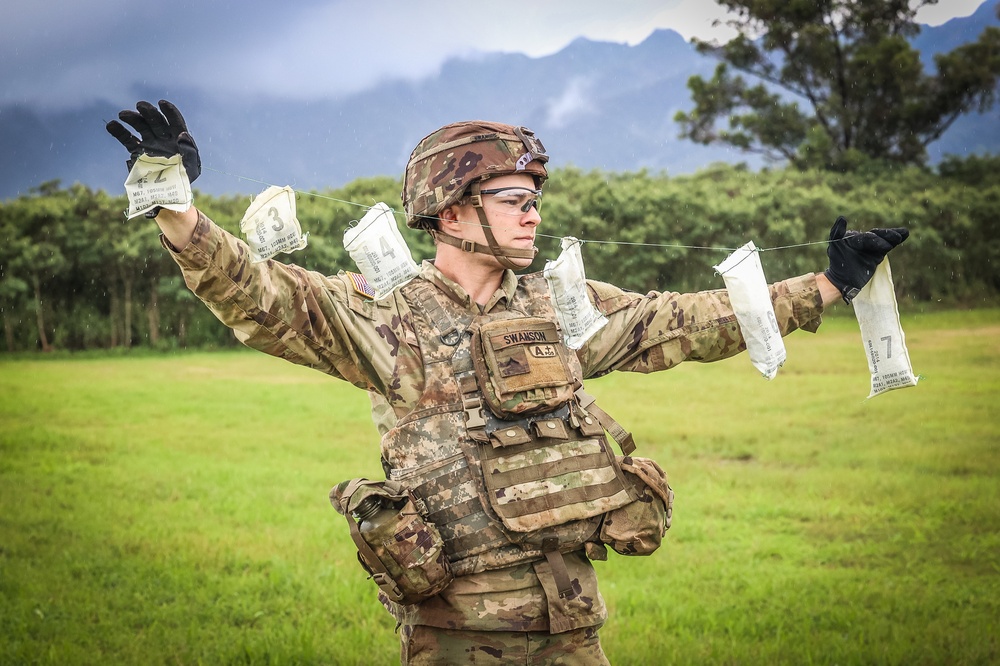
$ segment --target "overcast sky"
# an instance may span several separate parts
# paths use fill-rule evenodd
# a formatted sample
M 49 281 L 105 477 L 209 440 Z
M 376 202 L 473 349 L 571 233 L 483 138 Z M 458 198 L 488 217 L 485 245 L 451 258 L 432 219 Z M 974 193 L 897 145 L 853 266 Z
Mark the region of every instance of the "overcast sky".
M 657 28 L 671 28 L 686 37 L 727 38 L 729 34 L 711 26 L 723 14 L 714 0 L 537 0 L 533 2 L 479 3 L 432 0 L 300 0 L 282 4 L 260 0 L 227 1 L 193 0 L 150 2 L 143 0 L 10 0 L 0 14 L 0 104 L 20 103 L 53 107 L 76 106 L 96 99 L 131 104 L 138 86 L 202 88 L 223 95 L 248 93 L 307 99 L 359 91 L 384 78 L 417 78 L 434 73 L 446 58 L 501 51 L 540 56 L 557 52 L 577 37 L 636 45 Z M 917 20 L 934 26 L 973 13 L 983 0 L 943 0 L 936 6 L 922 9 Z

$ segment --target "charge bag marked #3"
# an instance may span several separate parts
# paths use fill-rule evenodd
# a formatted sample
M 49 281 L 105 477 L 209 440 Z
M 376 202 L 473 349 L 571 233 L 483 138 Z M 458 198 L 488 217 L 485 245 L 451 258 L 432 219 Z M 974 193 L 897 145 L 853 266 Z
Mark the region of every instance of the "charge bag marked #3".
M 291 187 L 270 186 L 255 198 L 247 210 L 239 225 L 251 250 L 251 262 L 256 263 L 265 261 L 279 252 L 289 253 L 305 248 L 308 242 L 307 235 L 302 234 L 300 225 L 296 217 L 295 192 Z

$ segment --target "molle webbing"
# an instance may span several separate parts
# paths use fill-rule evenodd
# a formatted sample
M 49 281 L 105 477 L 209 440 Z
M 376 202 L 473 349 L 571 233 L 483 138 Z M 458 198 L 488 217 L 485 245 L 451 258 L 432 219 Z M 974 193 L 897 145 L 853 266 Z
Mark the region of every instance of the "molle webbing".
M 522 356 L 516 369 L 516 378 L 526 378 L 518 385 L 523 391 L 535 386 L 567 386 L 566 403 L 554 404 L 545 411 L 516 419 L 495 417 L 483 404 L 483 385 L 495 379 L 484 371 L 486 364 L 476 362 L 476 373 L 469 374 L 464 365 L 455 364 L 454 371 L 459 380 L 469 436 L 477 446 L 489 507 L 500 519 L 506 529 L 519 534 L 529 534 L 598 516 L 637 499 L 632 485 L 625 479 L 599 425 L 585 428 L 574 412 L 576 398 L 571 387 L 580 383 L 575 371 L 553 359 L 562 358 L 557 351 L 532 360 L 530 353 Z M 545 317 L 535 317 L 513 310 L 488 318 L 489 323 L 472 323 L 473 360 L 491 344 L 511 345 L 524 340 L 528 346 L 536 346 L 535 340 L 541 340 L 548 349 L 560 343 L 548 334 L 541 338 L 540 324 L 548 324 Z M 561 376 L 552 374 L 562 367 Z
M 482 469 L 491 507 L 501 519 L 505 527 L 516 532 L 530 532 L 596 516 L 624 505 L 635 499 L 632 487 L 625 479 L 606 441 L 602 438 L 591 438 L 575 431 L 566 441 L 534 437 L 530 442 L 508 446 L 496 446 L 495 438 L 479 443 Z
M 442 442 L 442 451 L 449 445 L 451 452 L 408 473 L 402 480 L 426 506 L 428 520 L 436 525 L 445 541 L 445 549 L 456 575 L 510 564 L 517 560 L 509 539 L 503 532 L 496 518 L 488 515 L 484 508 L 484 493 L 477 457 L 471 454 L 470 443 L 461 441 L 466 434 L 461 402 L 462 396 L 454 376 L 455 363 L 472 371 L 468 340 L 465 334 L 473 315 L 459 312 L 442 304 L 435 296 L 438 289 L 419 277 L 403 288 L 403 294 L 410 306 L 425 366 L 427 387 L 435 385 L 453 388 L 444 394 L 436 395 L 438 402 L 421 399 L 421 408 L 404 417 L 386 436 L 384 455 L 399 447 L 404 448 L 422 439 L 421 433 L 441 430 L 441 424 L 446 423 L 459 441 Z
M 463 456 L 444 466 L 422 474 L 419 479 L 414 479 L 413 493 L 423 500 L 428 509 L 427 519 L 436 525 L 445 541 L 445 548 L 450 560 L 456 561 L 489 549 L 508 544 L 509 540 L 498 527 L 484 512 L 478 486 Z
M 543 558 L 550 562 L 561 594 L 570 594 L 568 579 L 560 575 L 561 553 L 580 548 L 596 531 L 602 514 L 635 500 L 633 487 L 617 464 L 597 415 L 581 408 L 570 387 L 569 402 L 556 409 L 515 421 L 496 418 L 485 406 L 479 380 L 471 356 L 475 314 L 450 300 L 430 283 L 419 277 L 401 290 L 408 302 L 427 374 L 425 391 L 416 408 L 385 436 L 383 454 L 397 472 L 391 477 L 409 487 L 427 508 L 426 519 L 437 526 L 445 542 L 445 550 L 456 576 Z M 554 314 L 536 284 L 520 288 L 506 312 L 484 317 L 531 317 L 530 310 L 538 309 L 537 316 L 547 319 Z M 392 464 L 394 450 L 404 451 L 418 446 L 423 451 L 415 466 L 404 469 Z M 429 433 L 449 433 L 448 441 L 441 441 L 440 454 L 428 449 Z M 576 377 L 582 373 L 574 356 L 569 376 Z M 517 436 L 503 439 L 511 430 Z

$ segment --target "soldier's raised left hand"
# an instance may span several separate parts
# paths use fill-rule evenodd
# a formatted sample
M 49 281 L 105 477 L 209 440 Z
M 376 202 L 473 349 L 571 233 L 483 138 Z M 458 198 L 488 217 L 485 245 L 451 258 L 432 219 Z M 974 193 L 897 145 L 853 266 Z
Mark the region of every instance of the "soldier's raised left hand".
M 126 164 L 130 172 L 135 162 L 141 154 L 160 157 L 170 157 L 180 153 L 189 182 L 193 183 L 201 173 L 201 159 L 195 142 L 188 130 L 183 116 L 174 104 L 165 100 L 159 100 L 159 110 L 149 102 L 139 101 L 136 106 L 136 111 L 126 109 L 119 113 L 119 119 L 130 126 L 139 134 L 138 138 L 118 121 L 110 121 L 106 126 L 107 131 L 129 151 L 130 157 Z

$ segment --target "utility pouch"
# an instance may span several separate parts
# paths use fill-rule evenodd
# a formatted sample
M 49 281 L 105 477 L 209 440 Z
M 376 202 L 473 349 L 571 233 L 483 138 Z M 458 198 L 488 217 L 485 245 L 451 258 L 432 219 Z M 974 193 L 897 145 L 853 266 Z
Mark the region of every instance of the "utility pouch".
M 352 538 L 358 549 L 358 561 L 388 599 L 399 604 L 414 604 L 436 595 L 448 586 L 454 578 L 444 548 L 444 542 L 435 524 L 425 521 L 418 508 L 418 502 L 408 490 L 396 482 L 354 479 L 340 483 L 330 493 L 331 505 L 346 517 Z M 381 508 L 373 515 L 359 522 L 355 514 L 360 508 L 371 505 L 373 500 L 378 502 Z
M 472 356 L 477 380 L 488 408 L 501 419 L 517 419 L 526 415 L 549 412 L 572 399 L 575 383 L 570 372 L 566 356 L 567 350 L 561 340 L 555 322 L 540 318 L 524 316 L 472 324 Z
M 531 442 L 497 447 L 492 440 L 522 433 L 522 428 L 513 427 L 507 430 L 500 429 L 491 437 L 491 441 L 479 443 L 482 467 L 487 493 L 491 507 L 508 530 L 521 533 L 532 532 L 592 517 L 623 507 L 637 498 L 632 485 L 624 475 L 605 437 L 588 437 L 568 428 L 569 438 L 529 435 Z
M 638 499 L 605 515 L 599 535 L 600 541 L 610 546 L 617 552 L 624 555 L 648 555 L 657 550 L 671 522 L 674 493 L 670 487 L 665 473 L 654 460 L 645 458 L 626 456 L 619 458 L 619 465 L 635 489 Z

